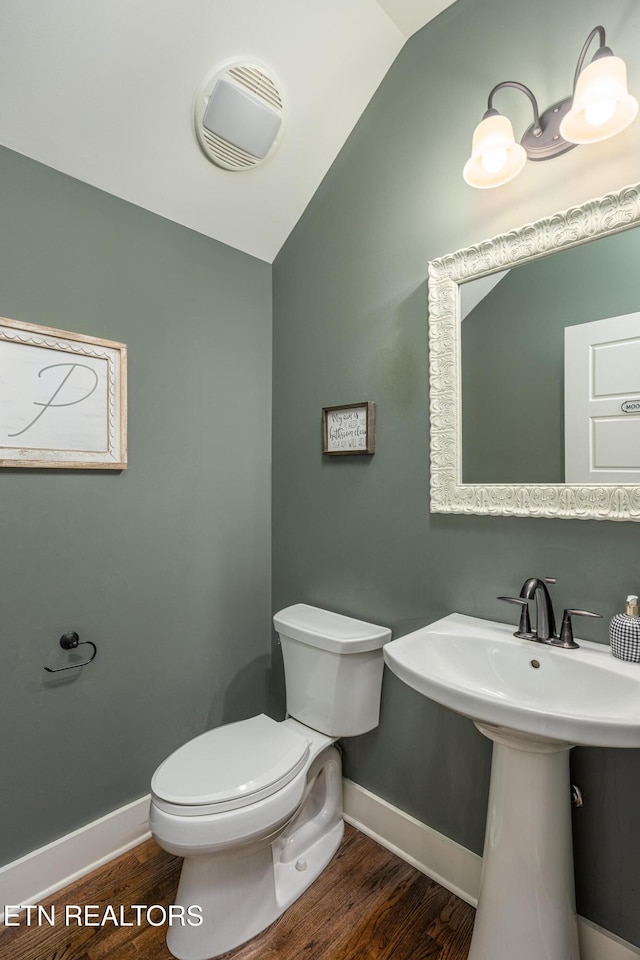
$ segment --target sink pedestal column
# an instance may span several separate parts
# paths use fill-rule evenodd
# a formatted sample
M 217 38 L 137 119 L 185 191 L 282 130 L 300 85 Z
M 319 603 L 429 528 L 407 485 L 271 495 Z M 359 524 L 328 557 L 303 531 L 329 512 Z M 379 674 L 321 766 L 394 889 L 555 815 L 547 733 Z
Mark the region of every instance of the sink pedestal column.
M 575 904 L 571 824 L 569 761 L 570 744 L 539 738 L 478 722 L 476 727 L 494 743 L 481 885 L 469 960 L 579 960 Z

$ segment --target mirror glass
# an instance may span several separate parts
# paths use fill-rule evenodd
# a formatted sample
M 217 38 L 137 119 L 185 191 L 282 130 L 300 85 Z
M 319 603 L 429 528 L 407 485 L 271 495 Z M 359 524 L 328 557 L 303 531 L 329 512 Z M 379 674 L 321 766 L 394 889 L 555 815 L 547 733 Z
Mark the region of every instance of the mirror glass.
M 615 317 L 632 316 L 640 310 L 640 230 L 630 230 L 567 250 L 460 285 L 462 434 L 462 482 L 472 484 L 553 484 L 566 482 L 566 433 L 571 430 L 571 418 L 565 423 L 566 390 L 575 385 L 569 368 L 569 379 L 565 377 L 565 329 Z M 638 367 L 638 382 L 620 381 L 625 358 L 610 350 L 618 403 L 601 405 L 607 409 L 595 412 L 595 423 L 603 430 L 602 418 L 607 417 L 608 440 L 617 425 L 611 418 L 615 408 L 621 422 L 617 463 L 621 470 L 638 462 L 634 435 L 640 421 L 640 409 L 634 413 L 631 402 L 640 397 L 640 363 Z M 621 354 L 631 351 L 637 361 L 632 326 L 620 348 Z M 595 476 L 568 470 L 570 482 L 594 482 Z M 631 472 L 620 479 L 597 477 L 600 482 L 640 482 Z M 640 344 L 640 313 L 636 320 L 636 338 Z M 619 408 L 629 400 L 630 411 L 626 413 Z
M 432 261 L 429 265 L 429 362 L 431 463 L 430 510 L 435 512 L 640 521 L 640 230 L 640 185 L 636 184 Z

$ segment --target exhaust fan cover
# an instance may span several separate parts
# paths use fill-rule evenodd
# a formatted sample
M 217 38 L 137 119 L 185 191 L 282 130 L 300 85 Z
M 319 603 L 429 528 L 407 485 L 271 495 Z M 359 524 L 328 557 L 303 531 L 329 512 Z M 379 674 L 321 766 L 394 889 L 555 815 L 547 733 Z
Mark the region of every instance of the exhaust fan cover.
M 194 113 L 195 127 L 199 143 L 208 159 L 224 169 L 235 171 L 250 169 L 270 157 L 280 142 L 284 113 L 281 95 L 273 79 L 263 67 L 248 62 L 234 62 L 216 70 L 207 77 L 196 96 Z

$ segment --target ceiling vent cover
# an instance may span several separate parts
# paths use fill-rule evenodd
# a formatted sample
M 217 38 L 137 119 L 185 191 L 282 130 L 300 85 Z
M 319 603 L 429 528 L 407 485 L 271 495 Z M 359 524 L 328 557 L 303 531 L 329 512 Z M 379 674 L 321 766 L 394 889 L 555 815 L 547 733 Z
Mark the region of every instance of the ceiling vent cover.
M 280 143 L 284 113 L 282 97 L 273 79 L 263 67 L 248 62 L 234 62 L 216 70 L 207 77 L 196 96 L 194 112 L 195 128 L 199 143 L 208 159 L 224 169 L 235 171 L 250 169 L 270 157 Z

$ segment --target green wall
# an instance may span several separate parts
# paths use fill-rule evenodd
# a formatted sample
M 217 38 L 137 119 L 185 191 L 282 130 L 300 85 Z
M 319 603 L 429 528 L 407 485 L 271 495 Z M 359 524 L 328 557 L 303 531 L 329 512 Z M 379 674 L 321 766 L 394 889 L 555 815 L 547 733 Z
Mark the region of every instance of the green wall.
M 577 55 L 590 29 L 604 18 L 613 50 L 627 60 L 631 82 L 640 83 L 640 8 L 637 3 L 572 0 L 566 3 L 460 0 L 407 43 L 274 264 L 273 525 L 274 609 L 301 600 L 391 626 L 396 636 L 454 611 L 509 622 L 512 612 L 495 598 L 518 590 L 526 576 L 556 576 L 555 603 L 598 610 L 605 620 L 581 625 L 581 635 L 604 642 L 609 618 L 620 609 L 626 593 L 640 587 L 640 526 L 630 523 L 434 515 L 429 512 L 427 305 L 427 261 L 639 179 L 640 123 L 610 143 L 578 149 L 550 163 L 530 164 L 521 177 L 497 191 L 474 191 L 463 183 L 461 171 L 490 88 L 501 79 L 518 79 L 532 86 L 543 103 L 569 95 Z M 469 722 L 415 694 L 386 671 L 383 689 L 382 720 L 379 729 L 345 744 L 345 775 L 478 853 L 482 850 L 491 747 Z M 587 801 L 574 817 L 578 906 L 580 914 L 640 945 L 640 821 L 637 816 L 640 752 L 579 749 L 572 751 L 573 775 Z M 377 445 L 374 457 L 322 458 L 321 407 L 365 400 L 377 402 Z M 527 98 L 506 90 L 497 106 L 510 113 L 518 132 L 530 122 Z
M 270 266 L 3 149 L 0 153 L 0 315 L 128 343 L 129 353 L 129 469 L 121 473 L 73 470 L 3 470 L 0 475 L 0 557 L 2 664 L 0 675 L 3 787 L 0 793 L 0 862 L 9 861 L 148 792 L 152 771 L 173 748 L 206 728 L 261 711 L 267 705 L 270 597 L 271 270 Z M 87 669 L 51 676 L 42 667 L 60 662 L 59 636 L 69 629 L 96 643 L 99 655 Z

